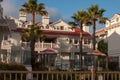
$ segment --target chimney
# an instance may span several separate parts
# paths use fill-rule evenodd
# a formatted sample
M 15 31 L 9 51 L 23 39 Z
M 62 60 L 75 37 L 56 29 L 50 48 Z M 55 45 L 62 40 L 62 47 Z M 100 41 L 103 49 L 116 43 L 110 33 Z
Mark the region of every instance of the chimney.
M 90 33 L 89 32 L 89 27 L 84 24 L 83 25 L 83 31 Z
M 21 11 L 19 11 L 19 20 L 24 21 L 26 21 L 26 16 L 27 16 L 25 12 Z
M 45 15 L 43 16 L 42 17 L 42 24 L 43 26 L 47 26 L 49 23 L 49 18 L 50 20 L 49 15 Z

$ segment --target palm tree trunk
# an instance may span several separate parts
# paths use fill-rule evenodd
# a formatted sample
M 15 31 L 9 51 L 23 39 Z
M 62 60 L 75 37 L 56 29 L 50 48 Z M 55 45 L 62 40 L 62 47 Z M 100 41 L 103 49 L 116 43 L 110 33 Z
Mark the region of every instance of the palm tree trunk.
M 92 36 L 93 42 L 92 40 L 93 44 L 93 50 L 96 50 L 96 40 L 95 36 L 96 26 L 96 21 L 97 20 L 93 19 L 93 24 L 92 22 L 93 26 L 93 32 Z M 93 63 L 95 71 L 97 70 L 97 56 L 94 56 L 94 60 Z
M 82 57 L 83 51 L 82 46 L 83 34 L 82 36 L 83 32 L 82 28 L 83 30 L 83 25 L 81 23 L 80 35 L 79 47 L 80 49 L 79 57 L 80 63 L 80 70 L 82 70 Z
M 93 32 L 92 36 L 93 38 L 92 37 L 93 41 L 93 50 L 96 50 L 96 41 L 95 36 L 96 26 L 96 22 L 94 18 L 93 23 Z M 95 55 L 94 58 L 94 67 L 96 71 L 97 62 L 97 59 Z
M 92 39 L 93 46 L 93 50 L 97 49 L 96 48 L 96 43 L 95 36 L 96 26 L 96 22 L 97 21 L 93 20 L 93 25 L 92 29 L 93 27 L 93 33 L 92 35 L 93 39 L 92 37 L 93 41 Z
M 31 35 L 30 43 L 31 55 L 31 61 L 32 69 L 34 69 L 35 65 L 35 53 L 34 55 L 35 43 L 34 34 L 34 30 L 35 18 L 35 12 L 33 10 L 31 17 L 32 15 L 32 23 L 31 28 L 31 32 L 30 37 Z

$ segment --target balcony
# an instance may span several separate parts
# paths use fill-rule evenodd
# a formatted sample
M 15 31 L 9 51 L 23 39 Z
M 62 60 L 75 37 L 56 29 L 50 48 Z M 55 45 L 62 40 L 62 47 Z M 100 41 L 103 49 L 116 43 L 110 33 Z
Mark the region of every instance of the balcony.
M 35 45 L 35 50 L 38 51 L 45 50 L 43 49 L 49 48 L 58 49 L 64 51 L 70 52 L 72 49 L 72 51 L 75 50 L 73 51 L 78 52 L 79 50 L 79 44 L 69 44 L 65 43 L 67 44 L 63 43 L 65 44 L 61 43 L 60 44 L 56 43 L 51 43 L 53 42 L 49 43 L 41 42 L 36 42 Z M 7 40 L 3 40 L 2 42 L 1 49 L 11 49 L 11 47 L 16 47 L 16 48 L 21 46 L 22 48 L 26 50 L 30 50 L 30 42 L 22 42 L 18 44 L 16 43 L 11 43 L 11 42 Z M 92 48 L 91 44 L 84 44 L 83 46 L 83 50 L 86 52 Z
M 10 49 L 11 47 L 11 45 L 9 41 L 7 40 L 3 40 L 1 43 L 1 49 Z
M 35 50 L 47 48 L 58 48 L 58 44 L 54 43 L 50 43 L 40 42 L 36 42 L 35 45 Z M 28 42 L 22 42 L 21 45 L 25 50 L 27 48 L 30 47 L 30 43 Z

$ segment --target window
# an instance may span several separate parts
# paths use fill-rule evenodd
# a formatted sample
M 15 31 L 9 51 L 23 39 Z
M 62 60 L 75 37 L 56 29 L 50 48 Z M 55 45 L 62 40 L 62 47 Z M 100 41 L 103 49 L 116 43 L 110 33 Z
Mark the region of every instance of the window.
M 116 18 L 116 22 L 120 21 L 119 20 L 119 18 Z
M 46 29 L 49 29 L 49 25 L 48 26 L 47 24 Z
M 65 30 L 68 30 L 68 28 L 65 28 Z
M 64 26 L 60 26 L 60 30 L 64 30 Z
M 70 38 L 69 43 L 72 43 L 72 40 Z
M 90 39 L 84 39 L 84 44 L 89 44 L 90 43 Z
M 87 44 L 88 42 L 88 40 L 86 39 L 84 39 L 84 44 Z
M 4 40 L 8 40 L 8 35 L 4 35 Z
M 74 40 L 74 44 L 77 44 L 78 42 L 78 40 Z
M 59 30 L 59 27 L 57 25 L 57 30 Z
M 31 25 L 28 25 L 28 28 L 31 28 Z

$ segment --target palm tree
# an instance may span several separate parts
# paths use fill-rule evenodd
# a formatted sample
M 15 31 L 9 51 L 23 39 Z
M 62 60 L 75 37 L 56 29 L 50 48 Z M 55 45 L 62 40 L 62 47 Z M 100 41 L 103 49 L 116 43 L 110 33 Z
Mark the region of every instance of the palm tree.
M 96 27 L 96 22 L 99 21 L 99 23 L 105 23 L 105 22 L 107 18 L 103 17 L 103 13 L 105 12 L 105 9 L 101 8 L 100 10 L 98 6 L 99 5 L 91 5 L 88 9 L 88 13 L 90 18 L 90 22 L 91 22 L 93 33 L 92 34 L 92 38 L 93 50 L 96 50 L 96 39 L 95 35 Z M 93 66 L 96 72 L 97 68 L 96 69 L 97 66 L 97 57 L 94 57 Z
M 34 36 L 35 38 L 34 33 L 35 19 L 35 14 L 43 15 L 47 15 L 47 11 L 45 9 L 45 5 L 43 3 L 39 4 L 37 4 L 37 0 L 29 0 L 28 3 L 25 3 L 23 4 L 21 9 L 19 10 L 30 14 L 31 14 L 32 21 L 31 19 L 32 23 L 30 33 L 30 41 L 31 55 L 31 62 L 32 68 L 34 68 L 35 62 L 34 48 L 35 43 L 35 39 Z
M 35 42 L 38 41 L 36 42 L 41 41 L 44 39 L 45 39 L 45 35 L 41 33 L 43 32 L 40 30 L 40 27 L 42 26 L 35 26 L 34 29 L 34 34 Z M 28 42 L 30 41 L 30 32 L 31 34 L 30 30 L 31 32 L 30 28 L 25 29 L 23 30 L 24 34 L 23 32 L 21 39 L 23 40 L 21 41 Z M 34 54 L 35 60 L 35 64 L 39 63 L 38 62 L 37 59 L 38 61 L 38 54 L 36 53 Z M 37 67 L 39 65 L 34 66 Z
M 90 21 L 92 26 L 93 33 L 92 34 L 93 39 L 92 37 L 93 46 L 93 50 L 97 49 L 96 48 L 95 46 L 96 44 L 95 36 L 96 26 L 96 22 L 99 21 L 101 23 L 105 23 L 105 20 L 108 18 L 103 17 L 103 13 L 106 11 L 103 9 L 99 9 L 98 5 L 91 5 L 88 9 L 88 13 L 90 17 Z
M 75 22 L 68 22 L 68 24 L 72 26 L 73 27 L 75 27 L 79 25 Z
M 82 70 L 82 59 L 83 51 L 82 47 L 83 37 L 83 25 L 86 25 L 89 19 L 89 16 L 86 11 L 83 10 L 79 10 L 76 14 L 75 12 L 72 17 L 75 21 L 76 23 L 77 21 L 77 23 L 80 27 L 80 41 L 79 42 L 80 46 L 79 44 L 80 48 L 80 55 L 79 53 L 80 65 L 81 63 L 80 67 Z
M 40 29 L 41 26 L 35 26 L 34 28 L 34 32 L 35 42 L 39 40 L 46 38 L 45 37 L 42 33 L 42 31 Z M 23 32 L 21 39 L 23 40 L 21 41 L 29 42 L 30 40 L 30 32 L 31 34 L 30 30 L 31 32 L 30 28 L 28 28 L 23 31 L 24 33 Z

